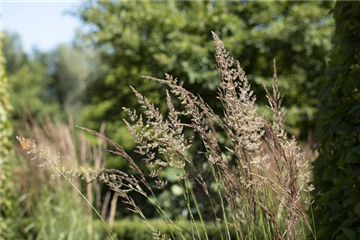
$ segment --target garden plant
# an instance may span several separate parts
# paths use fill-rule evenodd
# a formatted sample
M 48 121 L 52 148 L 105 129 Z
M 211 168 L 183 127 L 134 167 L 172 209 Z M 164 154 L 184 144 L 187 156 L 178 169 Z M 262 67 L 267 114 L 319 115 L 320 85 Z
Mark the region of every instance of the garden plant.
M 183 83 L 167 74 L 165 79 L 144 76 L 150 81 L 167 86 L 166 94 L 167 114 L 163 113 L 135 88 L 131 88 L 143 110 L 141 114 L 134 110 L 123 108 L 129 119 L 124 121 L 136 144 L 136 154 L 141 155 L 145 166 L 137 161 L 118 144 L 103 134 L 87 128 L 79 127 L 105 141 L 110 148 L 110 152 L 126 160 L 132 169 L 129 173 L 115 169 L 87 169 L 79 167 L 68 169 L 62 165 L 61 157 L 46 153 L 41 145 L 35 141 L 22 137 L 17 137 L 25 150 L 44 166 L 55 169 L 53 177 L 64 177 L 76 188 L 72 182 L 74 177 L 83 177 L 88 183 L 100 181 L 108 185 L 151 231 L 153 239 L 220 239 L 211 235 L 214 227 L 222 239 L 299 239 L 316 238 L 315 226 L 307 213 L 312 212 L 310 194 L 311 189 L 309 164 L 294 137 L 289 137 L 285 127 L 286 112 L 282 106 L 283 97 L 279 91 L 276 65 L 274 60 L 273 85 L 271 91 L 264 86 L 272 117 L 268 119 L 258 114 L 256 100 L 246 75 L 239 62 L 230 57 L 222 42 L 216 34 L 212 33 L 215 44 L 215 57 L 218 76 L 218 100 L 222 106 L 223 114 L 216 114 L 202 98 L 184 88 Z M 189 226 L 185 228 L 177 216 L 169 216 L 167 209 L 158 198 L 158 193 L 171 187 L 163 173 L 169 169 L 173 172 L 173 179 L 180 187 L 179 191 L 185 201 L 188 214 Z M 152 224 L 134 199 L 134 193 L 143 197 L 153 206 L 170 229 L 165 233 Z M 192 157 L 194 152 L 203 157 L 204 161 L 200 164 Z M 194 147 L 195 139 L 201 140 L 202 147 Z M 88 204 L 93 205 L 86 197 L 82 195 Z M 109 237 L 115 238 L 110 230 Z M 98 217 L 102 218 L 94 207 Z

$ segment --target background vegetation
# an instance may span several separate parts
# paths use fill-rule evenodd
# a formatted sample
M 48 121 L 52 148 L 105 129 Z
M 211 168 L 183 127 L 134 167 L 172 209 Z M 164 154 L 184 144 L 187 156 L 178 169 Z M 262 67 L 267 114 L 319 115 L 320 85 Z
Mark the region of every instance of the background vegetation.
M 235 2 L 186 2 L 178 1 L 162 2 L 143 1 L 134 3 L 110 2 L 100 2 L 85 4 L 77 14 L 90 29 L 85 36 L 99 49 L 101 60 L 109 66 L 105 76 L 89 85 L 88 107 L 85 111 L 86 118 L 89 122 L 89 127 L 96 128 L 103 119 L 107 119 L 109 134 L 119 127 L 119 120 L 125 116 L 119 109 L 132 106 L 136 103 L 128 86 L 131 85 L 150 98 L 155 104 L 165 109 L 164 96 L 159 90 L 160 86 L 138 77 L 148 75 L 163 77 L 166 72 L 184 81 L 186 88 L 193 89 L 216 109 L 220 108 L 212 98 L 216 94 L 217 76 L 213 61 L 214 51 L 210 32 L 214 31 L 219 35 L 248 73 L 260 105 L 265 105 L 267 101 L 261 84 L 271 85 L 273 59 L 277 59 L 278 70 L 281 75 L 280 87 L 287 95 L 286 103 L 288 107 L 288 123 L 292 128 L 292 133 L 305 138 L 314 125 L 314 115 L 315 107 L 319 102 L 319 97 L 316 91 L 324 79 L 324 71 L 331 47 L 331 37 L 333 30 L 333 20 L 329 12 L 333 2 L 280 2 L 276 4 L 252 1 L 240 4 Z M 122 143 L 127 143 L 118 136 L 112 136 Z M 122 131 L 117 131 L 119 135 L 123 135 Z

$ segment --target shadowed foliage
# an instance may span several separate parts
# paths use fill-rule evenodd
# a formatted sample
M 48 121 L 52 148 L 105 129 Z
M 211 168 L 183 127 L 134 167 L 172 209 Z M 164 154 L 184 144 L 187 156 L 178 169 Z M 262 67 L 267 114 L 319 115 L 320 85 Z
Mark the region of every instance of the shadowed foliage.
M 336 29 L 334 39 L 334 45 L 331 57 L 331 62 L 327 72 L 327 81 L 322 93 L 322 107 L 318 115 L 319 120 L 316 135 L 318 141 L 320 141 L 319 156 L 314 164 L 315 204 L 315 216 L 319 239 L 357 239 L 360 235 L 360 113 L 360 20 L 360 2 L 339 2 L 335 6 L 334 16 L 336 23 Z

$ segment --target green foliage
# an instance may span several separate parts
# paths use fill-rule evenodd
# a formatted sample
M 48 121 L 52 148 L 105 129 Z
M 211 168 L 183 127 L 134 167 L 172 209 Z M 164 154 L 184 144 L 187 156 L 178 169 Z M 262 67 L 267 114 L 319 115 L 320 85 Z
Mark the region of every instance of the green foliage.
M 0 142 L 1 146 L 0 151 L 1 158 L 2 158 L 7 155 L 10 149 L 11 145 L 10 141 L 9 139 L 12 134 L 12 128 L 9 115 L 12 107 L 11 106 L 9 101 L 8 86 L 8 80 L 6 71 L 5 66 L 5 59 L 3 53 L 3 46 L 1 43 L 0 47 L 1 49 L 0 62 L 0 94 L 1 98 L 0 103 L 0 110 L 1 114 L 0 119 Z
M 71 240 L 84 239 L 91 239 L 88 230 L 91 225 L 91 218 L 86 211 L 86 205 L 68 182 L 64 180 L 53 186 L 51 182 L 47 185 L 42 184 L 41 193 L 35 194 L 35 192 L 28 192 L 29 196 L 28 197 L 34 205 L 32 211 L 31 220 L 25 229 L 28 232 L 27 239 L 36 239 L 40 240 L 55 239 Z
M 61 116 L 59 105 L 53 95 L 53 91 L 48 87 L 51 82 L 49 70 L 47 55 L 35 50 L 33 53 L 31 58 L 22 51 L 21 42 L 18 36 L 14 34 L 6 33 L 4 40 L 4 54 L 6 59 L 6 66 L 9 71 L 9 100 L 13 108 L 11 116 L 14 125 L 19 125 L 22 118 L 22 114 L 24 107 L 27 108 L 32 115 L 38 118 L 48 115 L 53 116 Z
M 42 118 L 48 115 L 51 116 L 58 116 L 60 109 L 59 105 L 46 87 L 50 84 L 48 72 L 46 67 L 37 60 L 30 60 L 27 64 L 23 66 L 15 73 L 9 77 L 10 83 L 10 100 L 14 108 L 13 118 L 16 120 L 20 120 L 24 107 L 29 109 L 30 113 L 38 118 Z
M 328 69 L 328 78 L 321 95 L 323 99 L 322 106 L 318 115 L 319 119 L 316 137 L 320 141 L 319 156 L 314 164 L 315 204 L 315 216 L 319 239 L 357 239 L 360 234 L 360 138 L 360 83 L 359 79 L 360 71 L 360 2 L 339 2 L 335 6 L 334 16 L 336 24 L 336 30 L 334 38 L 334 46 L 331 57 L 331 63 Z
M 1 184 L 0 193 L 1 217 L 0 226 L 1 236 L 5 239 L 12 239 L 16 238 L 16 232 L 14 228 L 14 221 L 13 217 L 17 207 L 15 194 L 16 190 L 13 185 L 11 173 L 13 169 L 14 163 L 11 162 L 12 158 L 11 144 L 10 139 L 13 130 L 11 124 L 9 115 L 11 110 L 11 106 L 9 102 L 8 87 L 8 81 L 5 66 L 5 60 L 3 52 L 3 46 L 1 41 L 0 50 L 0 94 L 1 98 L 0 103 L 0 155 L 1 159 L 0 166 L 1 164 L 0 178 Z
M 245 70 L 251 73 L 249 77 L 259 98 L 259 104 L 264 105 L 266 101 L 261 83 L 271 84 L 272 71 L 271 67 L 273 59 L 277 59 L 278 67 L 281 77 L 280 85 L 282 91 L 286 92 L 287 98 L 285 105 L 289 106 L 288 122 L 295 134 L 299 135 L 299 128 L 305 129 L 302 134 L 307 134 L 307 130 L 313 125 L 315 108 L 319 101 L 316 90 L 323 79 L 323 71 L 326 65 L 327 53 L 331 48 L 330 37 L 332 33 L 333 21 L 329 15 L 332 2 L 282 2 L 277 4 L 251 1 L 240 2 L 212 1 L 192 1 L 188 2 L 176 1 L 157 2 L 151 1 L 122 2 L 118 1 L 99 1 L 85 4 L 78 14 L 82 21 L 89 25 L 88 37 L 102 50 L 102 61 L 108 65 L 109 70 L 105 77 L 93 83 L 88 92 L 90 106 L 86 109 L 87 126 L 96 130 L 102 119 L 108 119 L 108 133 L 112 138 L 119 126 L 116 122 L 124 116 L 120 110 L 122 106 L 130 107 L 135 105 L 136 101 L 128 87 L 132 85 L 164 110 L 164 97 L 159 90 L 160 86 L 154 83 L 146 82 L 138 76 L 149 75 L 163 77 L 164 71 L 182 80 L 186 88 L 200 94 L 215 110 L 220 111 L 220 104 L 213 99 L 216 94 L 217 78 L 213 60 L 214 51 L 209 39 L 211 30 L 220 35 L 236 58 L 240 59 Z M 120 143 L 126 142 L 119 138 Z
M 49 116 L 60 119 L 65 119 L 65 112 L 71 112 L 77 125 L 81 123 L 82 118 L 80 113 L 86 98 L 84 94 L 84 90 L 88 84 L 103 75 L 104 67 L 100 62 L 97 51 L 89 50 L 89 44 L 81 38 L 77 38 L 71 45 L 60 45 L 54 51 L 48 52 L 41 52 L 35 49 L 31 54 L 26 54 L 22 49 L 20 38 L 15 34 L 6 34 L 4 41 L 5 49 L 4 53 L 7 59 L 6 66 L 9 70 L 9 83 L 10 101 L 14 108 L 12 115 L 12 119 L 17 126 L 21 121 L 24 107 L 28 109 L 29 113 L 37 119 L 42 119 L 46 116 Z
M 40 236 L 37 228 L 30 228 L 26 229 L 26 226 L 34 226 L 33 219 L 29 218 L 22 219 L 19 223 L 27 232 L 21 236 L 24 239 L 64 239 L 64 235 L 67 239 L 77 239 L 81 240 L 89 239 L 89 237 L 86 233 L 86 225 L 80 226 L 76 225 L 68 226 L 71 224 L 79 224 L 76 222 L 81 222 L 77 215 L 72 215 L 75 219 L 68 219 L 70 222 L 59 221 L 59 219 L 50 219 L 47 225 L 55 227 L 47 232 L 43 232 Z M 153 239 L 151 230 L 142 222 L 138 220 L 123 219 L 114 222 L 112 232 L 112 236 L 117 240 L 151 240 Z M 99 220 L 92 222 L 93 232 L 92 239 L 97 240 L 97 239 L 110 240 L 108 232 L 108 225 Z M 168 238 L 172 235 L 169 233 L 173 232 L 172 227 L 168 225 L 163 221 L 159 219 L 153 219 L 148 221 L 163 233 L 165 233 Z M 216 240 L 221 239 L 219 230 L 212 222 L 207 224 L 208 229 L 207 233 L 210 240 Z M 180 224 L 185 231 L 191 229 L 191 223 L 187 221 L 180 221 Z M 200 226 L 200 222 L 197 223 L 201 237 L 204 237 L 204 233 Z M 75 227 L 79 227 L 76 236 L 73 231 L 72 231 Z M 70 214 L 74 214 L 74 209 L 72 210 L 68 209 Z M 231 235 L 235 240 L 235 233 L 231 233 Z M 57 221 L 59 225 L 50 224 Z M 57 209 L 61 211 L 65 209 L 59 208 Z M 68 227 L 68 231 L 63 227 Z M 190 239 L 192 235 L 188 235 Z M 50 205 L 45 207 L 51 207 Z M 224 231 L 226 230 L 222 229 L 220 230 Z M 45 238 L 47 237 L 53 237 L 51 238 Z
M 28 58 L 26 54 L 24 53 L 20 37 L 15 33 L 4 32 L 4 38 L 2 39 L 4 47 L 3 52 L 4 55 L 6 59 L 6 69 L 9 75 L 11 75 L 18 71 L 24 64 L 26 64 Z

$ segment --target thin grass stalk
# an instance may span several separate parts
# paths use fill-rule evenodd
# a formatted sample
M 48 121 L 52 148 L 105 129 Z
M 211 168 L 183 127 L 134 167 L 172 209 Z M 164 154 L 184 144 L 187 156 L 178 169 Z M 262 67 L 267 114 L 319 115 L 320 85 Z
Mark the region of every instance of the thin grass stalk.
M 228 224 L 228 222 L 226 214 L 226 210 L 224 204 L 223 198 L 221 194 L 221 187 L 219 183 L 219 180 L 216 173 L 213 165 L 211 163 L 210 165 L 212 172 L 213 175 L 216 182 L 217 189 L 218 189 L 217 193 L 218 193 L 221 205 L 221 209 L 225 224 L 225 225 L 227 236 L 229 240 L 231 239 L 230 232 Z M 219 221 L 218 221 L 216 216 L 215 215 L 217 224 L 218 224 Z M 221 237 L 223 240 L 223 237 L 221 233 Z
M 189 179 L 184 169 L 183 175 L 184 173 L 185 179 L 185 187 L 187 188 L 187 192 L 190 192 L 189 198 L 188 198 L 190 203 L 190 199 L 192 199 L 200 219 L 201 225 L 204 231 L 206 239 L 208 240 L 207 230 L 204 224 L 204 223 L 203 219 L 202 214 L 199 207 L 196 196 L 193 191 L 190 180 Z
M 311 231 L 312 235 L 313 236 L 315 240 L 317 240 L 317 233 L 316 228 L 314 215 L 313 210 L 312 203 L 310 203 L 310 209 L 312 222 L 313 226 L 313 230 Z M 308 191 L 308 198 L 311 199 L 310 194 Z
M 182 185 L 182 189 L 185 188 L 185 191 L 183 191 L 184 197 L 188 211 L 189 211 L 191 226 L 192 230 L 191 231 L 193 239 L 194 239 L 194 227 L 196 231 L 196 233 L 198 236 L 200 240 L 201 238 L 198 228 L 196 224 L 196 222 L 191 209 L 191 205 L 189 191 L 187 186 L 185 182 L 184 184 L 184 188 Z
M 161 205 L 148 196 L 142 191 L 140 191 L 136 188 L 131 187 L 130 185 L 124 184 L 123 184 L 125 187 L 133 189 L 134 191 L 142 195 L 149 200 L 150 203 L 156 208 L 159 213 L 164 219 L 166 224 L 168 224 L 168 222 L 176 228 L 180 233 L 183 238 L 184 240 L 185 238 L 185 236 L 184 236 L 180 226 L 179 225 L 174 223 L 171 219 L 162 208 Z M 156 199 L 156 197 L 152 190 L 151 193 L 154 199 Z M 175 238 L 172 232 L 171 233 L 172 237 Z M 115 191 L 116 191 L 116 189 L 112 189 Z M 148 221 L 147 224 L 150 224 Z

